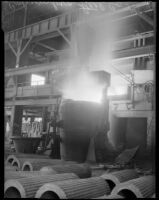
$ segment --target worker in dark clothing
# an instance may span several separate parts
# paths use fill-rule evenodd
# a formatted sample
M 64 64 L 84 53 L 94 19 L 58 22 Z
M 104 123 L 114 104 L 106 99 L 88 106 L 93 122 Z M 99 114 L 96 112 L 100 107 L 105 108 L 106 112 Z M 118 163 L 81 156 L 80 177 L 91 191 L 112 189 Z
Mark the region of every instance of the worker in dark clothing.
M 50 126 L 54 127 L 53 128 L 53 134 L 52 132 L 53 143 L 51 148 L 52 150 L 50 156 L 50 157 L 55 159 L 59 159 L 61 158 L 60 151 L 60 144 L 61 140 L 60 136 L 57 132 L 56 130 L 57 128 L 57 123 L 55 117 L 54 117 L 51 119 Z
M 61 141 L 60 136 L 55 133 L 53 133 L 53 140 L 52 149 L 50 157 L 54 158 L 55 159 L 61 159 L 60 150 L 60 143 Z
M 114 150 L 109 140 L 108 136 L 108 132 L 110 128 L 109 125 L 109 102 L 107 98 L 107 86 L 103 89 L 102 106 L 101 115 L 101 119 L 99 120 L 98 129 L 98 133 L 95 138 L 95 145 L 96 159 L 98 163 L 103 162 L 107 160 L 108 161 L 111 157 L 113 153 L 114 155 Z

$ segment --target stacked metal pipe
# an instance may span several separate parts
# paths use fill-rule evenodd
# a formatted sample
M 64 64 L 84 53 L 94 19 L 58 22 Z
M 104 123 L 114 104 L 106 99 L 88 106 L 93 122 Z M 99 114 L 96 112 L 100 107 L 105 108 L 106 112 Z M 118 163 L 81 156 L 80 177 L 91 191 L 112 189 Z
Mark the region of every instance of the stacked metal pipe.
M 20 169 L 22 169 L 24 163 L 29 163 L 29 167 L 31 164 L 32 163 L 37 163 L 35 164 L 45 163 L 45 165 L 49 164 L 49 163 L 53 164 L 52 163 L 54 164 L 55 163 L 59 164 L 57 163 L 61 163 L 64 161 L 59 160 L 47 159 L 43 158 L 45 159 L 41 158 L 19 158 L 17 159 L 16 157 L 12 163 L 13 166 L 16 166 Z
M 26 161 L 26 158 L 23 164 L 21 169 L 23 170 L 21 171 L 39 171 L 42 167 L 46 166 L 51 165 L 51 166 L 60 164 L 63 165 L 67 163 L 69 164 L 70 162 L 71 164 L 76 162 L 72 161 L 67 161 L 56 159 L 27 159 Z
M 95 198 L 92 199 L 121 199 L 125 198 L 121 196 L 116 194 L 117 195 L 105 195 Z
M 135 170 L 131 169 L 128 169 L 124 170 L 117 171 L 110 173 L 106 173 L 101 176 L 103 178 L 107 181 L 111 189 L 111 190 L 117 185 L 121 183 L 125 182 L 129 180 L 134 179 L 139 177 L 138 173 Z
M 16 179 L 20 178 L 29 177 L 39 176 L 46 175 L 51 174 L 49 175 L 57 174 L 57 173 L 53 171 L 51 172 L 46 172 L 48 171 L 43 172 L 37 171 L 9 171 L 5 172 L 5 181 L 6 181 L 10 179 Z
M 18 171 L 18 168 L 14 166 L 5 165 L 5 171 Z
M 105 180 L 103 178 L 99 177 L 91 177 L 93 178 L 82 179 L 70 180 L 57 182 L 44 184 L 43 186 L 39 188 L 39 189 L 36 193 L 35 198 L 40 198 L 44 199 L 47 198 L 52 199 L 56 198 L 63 199 L 84 199 L 95 198 L 101 196 L 110 194 L 110 190 L 109 186 Z
M 46 166 L 41 168 L 40 171 L 53 171 L 51 170 L 55 171 L 54 170 L 58 173 L 60 174 L 63 173 L 74 173 L 80 177 L 78 178 L 87 178 L 91 177 L 92 171 L 89 165 L 87 164 L 65 164 L 63 165 L 58 165 L 50 166 Z
M 6 162 L 7 163 L 12 163 L 16 157 L 17 159 L 20 158 L 36 158 L 43 159 L 41 158 L 46 159 L 48 158 L 49 160 L 49 157 L 45 155 L 32 154 L 28 154 L 14 153 L 16 154 L 12 154 L 7 157 Z
M 121 195 L 125 197 L 126 198 L 148 198 L 152 197 L 152 196 L 155 192 L 155 177 L 153 176 L 145 176 L 138 178 L 122 183 L 118 185 L 113 189 L 111 194 L 114 195 Z
M 32 198 L 34 197 L 36 192 L 39 188 L 40 187 L 46 183 L 48 183 L 58 181 L 73 179 L 78 179 L 78 178 L 75 174 L 71 173 L 65 173 L 65 174 L 47 175 L 30 177 L 28 178 L 13 179 L 8 180 L 5 182 L 4 191 L 4 197 L 7 198 Z

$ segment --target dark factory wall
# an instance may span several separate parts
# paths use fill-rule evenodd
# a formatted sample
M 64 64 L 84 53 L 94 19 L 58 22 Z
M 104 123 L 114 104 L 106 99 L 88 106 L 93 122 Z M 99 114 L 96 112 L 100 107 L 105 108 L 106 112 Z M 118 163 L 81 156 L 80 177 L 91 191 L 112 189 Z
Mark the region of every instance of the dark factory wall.
M 138 156 L 143 155 L 146 153 L 147 139 L 147 118 L 120 118 L 113 115 L 112 114 L 110 121 L 110 128 L 111 126 L 110 134 L 110 138 L 115 148 L 119 153 L 125 149 L 127 149 L 135 147 L 139 145 L 140 147 L 139 151 L 138 152 Z
M 126 118 L 119 118 L 114 115 L 111 115 L 110 122 L 110 131 L 109 135 L 110 139 L 116 150 L 120 152 L 121 151 L 125 149 L 125 141 L 126 125 Z
M 139 145 L 139 150 L 137 155 L 141 156 L 145 154 L 146 153 L 147 135 L 147 118 L 127 118 L 126 135 L 126 148 L 132 148 L 138 145 Z
M 29 74 L 23 74 L 25 75 L 21 75 L 17 76 L 17 83 L 19 87 L 26 86 L 30 86 L 31 84 L 31 75 Z
M 4 60 L 5 58 L 4 62 L 5 64 L 5 68 L 14 68 L 15 67 L 16 59 L 16 58 L 13 52 L 9 49 L 9 50 L 6 51 L 4 55 L 5 56 Z

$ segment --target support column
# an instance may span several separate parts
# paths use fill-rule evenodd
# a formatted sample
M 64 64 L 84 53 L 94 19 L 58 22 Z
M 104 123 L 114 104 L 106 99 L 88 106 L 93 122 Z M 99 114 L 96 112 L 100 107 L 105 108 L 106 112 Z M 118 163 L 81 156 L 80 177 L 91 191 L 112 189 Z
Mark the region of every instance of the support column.
M 16 68 L 20 67 L 19 66 L 20 61 L 20 57 L 22 54 L 26 49 L 32 39 L 32 37 L 30 37 L 30 38 L 23 47 L 22 49 L 22 44 L 23 40 L 21 39 L 17 40 L 17 49 L 15 50 L 11 44 L 9 41 L 8 44 L 10 48 L 16 57 Z
M 19 65 L 21 52 L 22 40 L 18 40 L 20 41 L 17 41 L 17 47 L 16 60 L 16 68 L 19 68 Z
M 149 116 L 147 119 L 147 154 L 151 161 L 152 166 L 152 170 L 155 171 L 155 164 L 156 160 L 155 160 L 156 144 L 156 138 L 155 123 L 156 123 L 155 118 L 155 114 L 153 110 L 152 112 L 152 116 Z
M 11 126 L 11 135 L 13 135 L 13 130 L 14 116 L 15 110 L 15 106 L 16 105 L 12 106 L 11 119 L 11 124 L 10 122 Z
M 70 31 L 71 35 L 70 39 L 71 37 L 71 53 L 73 57 L 73 65 L 77 67 L 78 67 L 78 61 L 77 46 L 77 42 L 75 36 L 76 33 L 75 32 L 77 27 L 78 26 L 74 24 L 70 26 Z
M 152 109 L 154 112 L 156 109 L 156 103 L 155 98 L 156 100 L 155 96 L 156 98 L 156 78 L 155 80 L 156 75 L 155 77 L 156 71 L 156 51 L 154 54 L 154 64 L 153 71 L 154 77 L 153 75 L 154 79 L 153 77 L 154 81 L 153 94 Z M 154 40 L 155 50 L 156 48 L 156 17 L 157 19 L 156 11 L 157 7 L 156 9 L 156 2 L 152 2 L 152 4 L 154 11 Z
M 43 120 L 43 130 L 44 132 L 47 131 L 47 123 L 49 120 L 48 114 L 47 107 L 43 107 L 43 118 L 42 116 Z
M 45 74 L 45 81 L 47 85 L 49 82 L 49 71 L 46 71 Z
M 12 131 L 13 136 L 21 136 L 21 132 L 22 122 L 23 110 L 23 106 L 17 105 L 19 106 L 15 106 L 13 123 L 13 133 Z
M 52 73 L 52 70 L 49 70 L 48 76 L 50 88 L 50 94 L 49 98 L 52 98 L 52 96 L 54 92 L 54 77 Z
M 154 82 L 153 93 L 152 108 L 153 115 L 152 126 L 151 141 L 151 152 L 153 164 L 154 169 L 155 168 L 155 164 L 156 160 L 155 162 L 156 145 L 156 111 L 155 113 L 156 107 L 156 103 L 155 99 L 156 93 L 156 84 L 155 86 L 156 81 L 155 77 L 157 76 L 155 76 L 156 70 L 156 51 L 154 54 L 154 65 L 153 69 L 154 75 Z M 156 16 L 157 18 L 156 13 L 156 2 L 152 2 L 152 6 L 154 11 L 154 25 L 153 23 L 154 31 L 154 44 L 156 47 Z

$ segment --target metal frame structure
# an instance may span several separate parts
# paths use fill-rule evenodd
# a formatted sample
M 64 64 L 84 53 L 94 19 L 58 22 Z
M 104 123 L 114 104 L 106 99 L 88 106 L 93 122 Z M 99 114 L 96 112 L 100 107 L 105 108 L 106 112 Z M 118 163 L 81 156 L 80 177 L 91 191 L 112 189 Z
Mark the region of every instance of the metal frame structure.
M 24 19 L 23 27 L 9 32 L 5 33 L 5 50 L 11 50 L 16 58 L 15 68 L 5 69 L 5 78 L 15 78 L 15 86 L 12 88 L 5 88 L 5 106 L 10 106 L 12 109 L 11 121 L 14 121 L 15 106 L 38 106 L 46 106 L 56 104 L 56 97 L 61 94 L 54 88 L 52 83 L 45 84 L 44 86 L 31 87 L 27 86 L 22 86 L 20 88 L 16 77 L 34 73 L 45 72 L 48 78 L 52 71 L 67 71 L 66 65 L 67 61 L 56 61 L 49 63 L 47 58 L 53 55 L 59 55 L 68 53 L 72 47 L 76 52 L 70 41 L 74 27 L 86 22 L 96 21 L 97 22 L 111 16 L 112 22 L 130 19 L 137 17 L 150 28 L 146 30 L 119 38 L 119 40 L 113 42 L 113 54 L 114 56 L 112 62 L 116 62 L 130 58 L 135 60 L 146 56 L 155 58 L 156 48 L 155 50 L 156 38 L 156 10 L 154 2 L 142 2 L 122 8 L 113 12 L 99 15 L 92 18 L 77 9 L 36 23 L 25 26 L 26 24 L 26 12 Z M 127 105 L 133 102 L 125 100 L 116 102 L 116 104 L 125 104 L 127 106 L 127 110 L 116 110 L 112 112 L 118 117 L 146 117 L 150 122 L 150 120 L 154 114 L 154 109 L 149 109 L 145 110 L 141 109 L 135 110 L 135 108 L 129 110 Z M 37 60 L 45 63 L 20 67 L 19 63 L 21 55 L 25 54 L 25 50 L 32 45 L 33 45 L 30 51 L 31 53 L 35 47 L 39 46 L 45 49 L 44 55 L 40 55 L 37 51 L 32 56 Z M 49 43 L 45 43 L 46 40 L 56 40 L 57 37 L 64 41 L 68 48 L 59 50 Z M 152 19 L 148 14 L 152 13 L 154 17 Z M 124 50 L 124 45 L 130 46 Z M 150 38 L 153 42 L 149 43 Z M 151 144 L 148 141 L 149 147 Z M 67 38 L 69 34 L 70 38 Z
M 103 20 L 111 15 L 112 21 L 120 21 L 128 19 L 135 17 L 138 17 L 144 21 L 150 28 L 150 30 L 141 32 L 137 34 L 134 34 L 119 38 L 119 40 L 114 42 L 114 56 L 113 60 L 117 62 L 118 61 L 131 58 L 135 59 L 141 57 L 155 55 L 155 41 L 150 44 L 146 44 L 147 40 L 155 38 L 155 13 L 155 4 L 150 2 L 141 2 L 133 5 L 122 8 L 114 12 L 110 13 L 103 14 L 93 17 L 95 18 L 90 17 L 79 10 L 75 10 L 67 12 L 61 15 L 54 17 L 32 24 L 25 26 L 26 22 L 26 17 L 24 20 L 24 24 L 21 28 L 5 33 L 5 49 L 8 50 L 10 49 L 16 57 L 16 61 L 15 65 L 18 68 L 5 69 L 5 77 L 16 77 L 22 75 L 41 72 L 45 72 L 48 73 L 53 70 L 66 70 L 65 61 L 60 61 L 49 63 L 46 58 L 52 55 L 59 55 L 64 54 L 69 52 L 71 46 L 72 49 L 70 40 L 67 35 L 71 36 L 73 27 L 85 22 Z M 20 57 L 32 43 L 34 49 L 37 45 L 43 47 L 46 51 L 43 56 L 36 52 L 34 56 L 38 57 L 35 59 L 47 61 L 45 63 L 27 66 L 19 67 L 19 63 Z M 45 99 L 36 99 L 32 100 L 32 96 L 30 96 L 30 99 L 26 99 L 23 95 L 21 100 L 14 96 L 10 99 L 6 97 L 5 102 L 6 105 L 23 105 L 48 104 L 55 99 L 48 94 L 49 100 Z M 64 49 L 57 50 L 53 45 L 49 44 L 45 44 L 45 40 L 49 40 L 50 39 L 55 40 L 57 36 L 67 44 L 68 48 Z M 122 48 L 122 44 L 127 44 L 131 47 L 127 49 Z M 147 14 L 152 13 L 154 14 L 154 19 L 150 18 Z M 10 93 L 11 89 L 9 88 L 5 88 L 6 93 Z M 15 83 L 17 88 L 19 83 Z M 24 45 L 23 43 L 24 39 L 26 41 Z

